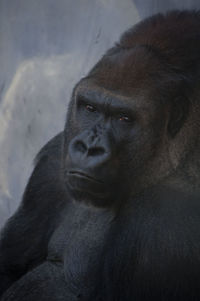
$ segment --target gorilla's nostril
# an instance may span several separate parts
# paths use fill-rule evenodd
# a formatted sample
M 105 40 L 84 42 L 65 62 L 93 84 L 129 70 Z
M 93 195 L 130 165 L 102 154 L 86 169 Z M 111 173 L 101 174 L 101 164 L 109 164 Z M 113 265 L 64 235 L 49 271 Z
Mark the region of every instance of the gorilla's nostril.
M 75 144 L 75 149 L 80 152 L 83 153 L 85 153 L 87 150 L 87 148 L 85 144 L 81 141 L 77 141 Z
M 88 152 L 88 156 L 94 156 L 103 155 L 105 153 L 104 148 L 100 147 L 92 147 L 90 148 L 89 148 Z

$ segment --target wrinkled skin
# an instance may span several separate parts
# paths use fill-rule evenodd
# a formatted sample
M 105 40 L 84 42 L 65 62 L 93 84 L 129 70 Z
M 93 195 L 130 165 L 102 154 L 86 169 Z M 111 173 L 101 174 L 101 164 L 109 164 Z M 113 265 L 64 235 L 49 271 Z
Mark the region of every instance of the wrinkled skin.
M 41 150 L 36 159 L 35 168 L 27 186 L 20 207 L 7 223 L 2 232 L 0 244 L 0 284 L 1 300 L 30 301 L 38 300 L 45 301 L 63 300 L 68 301 L 82 300 L 133 301 L 188 301 L 200 299 L 200 258 L 199 149 L 199 98 L 196 83 L 192 82 L 194 89 L 188 86 L 185 77 L 181 77 L 172 70 L 155 51 L 141 42 L 139 46 L 123 48 L 123 39 L 121 48 L 117 46 L 109 51 L 91 71 L 88 75 L 79 82 L 74 89 L 68 112 L 64 131 L 57 135 Z M 172 33 L 176 27 L 178 16 L 174 13 L 174 25 L 169 15 Z M 157 15 L 158 22 L 161 29 L 160 40 L 166 27 Z M 174 49 L 180 49 L 167 42 L 167 53 Z M 194 19 L 193 13 L 189 14 L 185 13 L 189 21 Z M 148 21 L 144 32 L 148 31 L 150 25 Z M 152 33 L 155 24 L 152 20 Z M 177 65 L 182 62 L 177 59 Z
M 127 97 L 125 91 L 121 90 L 120 95 L 112 92 L 113 87 L 109 90 L 104 90 L 104 86 L 94 85 L 91 81 L 86 79 L 81 82 L 77 87 L 74 93 L 73 113 L 74 117 L 73 121 L 76 125 L 72 126 L 67 124 L 67 128 L 76 128 L 75 133 L 71 132 L 69 145 L 67 137 L 64 154 L 65 178 L 66 184 L 75 199 L 100 206 L 107 206 L 111 203 L 119 201 L 123 199 L 124 201 L 135 192 L 133 181 L 137 182 L 137 177 L 139 173 L 143 173 L 146 164 L 156 156 L 158 150 L 162 148 L 163 138 L 166 134 L 166 119 L 165 108 L 147 101 L 149 95 L 138 95 L 135 93 Z
M 109 77 L 107 78 L 104 66 L 100 66 L 86 78 L 81 81 L 76 87 L 73 94 L 70 113 L 67 115 L 73 116 L 72 120 L 69 116 L 64 134 L 65 134 L 64 157 L 64 169 L 65 181 L 73 198 L 99 206 L 107 206 L 113 203 L 115 208 L 117 202 L 124 201 L 137 192 L 139 181 L 141 181 L 148 164 L 149 164 L 149 172 L 157 160 L 160 152 L 164 154 L 168 137 L 167 129 L 169 108 L 168 104 L 163 105 L 158 99 L 152 97 L 158 88 L 145 74 L 141 80 L 138 74 L 142 72 L 139 59 L 135 61 L 134 57 L 137 56 L 137 50 L 132 50 L 124 54 L 117 54 L 114 62 L 108 60 L 105 68 L 109 68 Z M 156 63 L 156 59 L 151 57 L 141 49 L 139 51 L 147 55 L 146 62 L 144 68 L 151 68 L 151 64 Z M 132 72 L 129 67 L 132 57 L 133 57 L 134 70 Z M 121 63 L 116 64 L 117 59 Z M 123 73 L 123 81 L 120 79 Z M 148 83 L 148 89 L 146 89 L 146 83 Z M 118 86 L 117 81 L 120 81 Z

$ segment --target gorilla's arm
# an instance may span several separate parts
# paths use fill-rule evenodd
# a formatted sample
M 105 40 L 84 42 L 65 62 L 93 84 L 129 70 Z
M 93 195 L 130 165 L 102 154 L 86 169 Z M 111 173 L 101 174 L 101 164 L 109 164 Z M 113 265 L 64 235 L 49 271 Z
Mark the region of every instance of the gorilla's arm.
M 0 295 L 15 281 L 29 270 L 38 265 L 46 259 L 48 241 L 59 220 L 59 215 L 65 203 L 64 191 L 60 179 L 60 163 L 62 139 L 63 134 L 60 133 L 44 146 L 36 158 L 36 165 L 25 191 L 21 205 L 17 211 L 8 221 L 1 234 L 0 247 Z

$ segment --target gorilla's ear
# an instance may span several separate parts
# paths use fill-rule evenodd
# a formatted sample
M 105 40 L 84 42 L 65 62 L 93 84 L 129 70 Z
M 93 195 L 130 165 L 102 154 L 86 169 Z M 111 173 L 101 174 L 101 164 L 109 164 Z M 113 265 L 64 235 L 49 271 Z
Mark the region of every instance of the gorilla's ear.
M 173 102 L 171 109 L 169 121 L 168 125 L 168 129 L 169 135 L 173 138 L 174 138 L 181 128 L 187 118 L 189 111 L 189 102 L 188 98 L 184 97 L 177 97 Z

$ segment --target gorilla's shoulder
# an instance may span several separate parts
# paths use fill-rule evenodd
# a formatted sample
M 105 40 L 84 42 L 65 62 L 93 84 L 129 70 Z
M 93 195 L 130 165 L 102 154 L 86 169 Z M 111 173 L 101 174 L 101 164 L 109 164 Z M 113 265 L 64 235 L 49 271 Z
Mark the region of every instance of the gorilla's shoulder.
M 44 145 L 41 149 L 36 156 L 34 160 L 34 166 L 36 166 L 41 162 L 45 160 L 52 159 L 56 160 L 56 161 L 61 158 L 61 151 L 63 140 L 63 132 L 61 132 L 55 136 Z
M 35 201 L 38 202 L 42 200 L 44 204 L 46 199 L 49 203 L 49 199 L 54 200 L 61 196 L 63 192 L 63 186 L 60 180 L 61 162 L 61 155 L 62 143 L 63 131 L 54 137 L 48 142 L 44 146 L 39 152 L 36 157 L 34 161 L 34 169 L 30 178 L 27 184 L 23 197 L 23 204 L 28 202 L 29 203 L 34 203 L 36 207 Z

